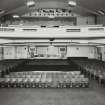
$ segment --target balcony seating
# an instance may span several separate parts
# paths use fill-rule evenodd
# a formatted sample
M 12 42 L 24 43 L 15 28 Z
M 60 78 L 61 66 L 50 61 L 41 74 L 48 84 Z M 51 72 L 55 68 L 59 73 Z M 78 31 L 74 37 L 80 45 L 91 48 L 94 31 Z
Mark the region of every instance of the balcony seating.
M 89 83 L 88 78 L 85 78 L 84 75 L 81 74 L 80 71 L 64 72 L 61 71 L 57 72 L 49 71 L 51 72 L 39 71 L 41 72 L 37 71 L 39 72 L 35 71 L 37 72 L 33 71 L 35 72 L 30 71 L 32 72 L 11 72 L 11 73 L 7 75 L 6 74 L 4 78 L 0 78 L 0 87 L 3 88 L 5 87 L 8 88 L 6 87 L 17 88 L 15 87 L 20 88 L 70 88 L 74 87 L 76 88 L 83 87 L 81 88 L 85 87 L 88 87 L 89 85 Z

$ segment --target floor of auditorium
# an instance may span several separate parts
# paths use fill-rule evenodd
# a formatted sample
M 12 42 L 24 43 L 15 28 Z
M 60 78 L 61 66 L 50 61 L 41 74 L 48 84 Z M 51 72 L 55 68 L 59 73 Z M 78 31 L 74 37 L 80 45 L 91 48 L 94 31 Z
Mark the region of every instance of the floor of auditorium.
M 90 84 L 90 88 L 85 89 L 81 88 L 80 90 L 80 88 L 76 89 L 78 88 L 72 89 L 74 88 L 68 89 L 37 89 L 31 88 L 27 89 L 23 88 L 20 89 L 20 88 L 9 89 L 5 88 L 4 89 L 0 89 L 0 105 L 105 105 L 105 88 L 103 87 L 100 88 L 98 84 L 95 82 L 91 82 Z

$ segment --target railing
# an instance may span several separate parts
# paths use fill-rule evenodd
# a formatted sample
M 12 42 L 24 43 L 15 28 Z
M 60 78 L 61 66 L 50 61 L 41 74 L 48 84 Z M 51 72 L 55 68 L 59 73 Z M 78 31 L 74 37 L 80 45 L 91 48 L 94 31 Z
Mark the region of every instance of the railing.
M 88 27 L 84 26 L 86 27 L 80 26 L 67 26 L 63 27 L 65 26 L 61 27 L 60 26 L 58 27 L 43 27 L 39 26 L 41 27 L 37 26 L 39 27 L 34 26 L 36 27 L 32 26 L 33 27 L 29 26 L 17 26 L 15 27 L 0 27 L 0 37 L 25 37 L 23 36 L 28 37 L 81 37 L 79 36 L 84 37 L 97 37 L 95 36 L 101 37 L 105 37 L 105 27 L 98 26 L 94 27 L 96 26 L 92 27 L 94 26 L 91 27 L 89 26 L 90 27 L 86 26 Z
M 28 27 L 24 26 L 26 27 L 22 26 L 24 27 L 0 27 L 0 32 L 12 32 L 19 31 L 23 32 L 21 31 L 30 32 L 36 32 L 44 29 L 44 28 L 48 30 L 51 30 L 56 29 L 57 30 L 62 29 L 62 31 L 69 32 L 85 32 L 83 31 L 88 32 L 96 32 L 94 31 L 98 32 L 102 31 L 100 32 L 104 31 L 103 32 L 105 31 L 105 27 L 83 27 L 79 26 L 65 27 L 67 26 L 63 27 L 53 27 L 55 26 L 51 27 L 45 27 L 42 29 L 41 25 L 40 27 L 36 27 L 32 26 L 33 27 L 29 26 L 31 27 L 27 26 Z

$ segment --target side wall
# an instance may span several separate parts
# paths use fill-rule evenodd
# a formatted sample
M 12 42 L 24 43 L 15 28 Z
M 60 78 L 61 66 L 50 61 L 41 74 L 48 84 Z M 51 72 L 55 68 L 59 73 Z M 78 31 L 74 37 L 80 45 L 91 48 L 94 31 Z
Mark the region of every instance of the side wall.
M 105 27 L 105 16 L 97 16 L 97 24 L 103 24 Z
M 77 25 L 95 25 L 95 17 L 93 16 L 84 17 L 82 16 L 78 16 L 77 19 Z
M 64 25 L 62 26 L 69 25 L 95 25 L 95 17 L 93 16 L 87 16 L 89 17 L 85 16 L 79 16 L 77 15 L 73 18 L 69 18 L 61 19 L 60 21 L 58 20 L 52 19 L 48 19 L 44 20 L 46 19 L 36 20 L 38 19 L 34 20 L 36 19 L 29 21 L 31 20 L 24 20 L 24 19 L 20 21 L 21 20 L 16 20 L 12 21 L 14 20 L 9 20 L 4 23 L 7 24 L 12 25 L 10 24 L 17 25 L 21 24 L 28 25 L 35 25 L 42 26 L 40 25 L 51 26 L 56 26 L 57 25 L 61 26 Z
M 98 48 L 94 47 L 89 46 L 91 47 L 87 46 L 68 46 L 67 49 L 67 57 L 82 57 L 95 58 L 97 59 L 97 49 Z

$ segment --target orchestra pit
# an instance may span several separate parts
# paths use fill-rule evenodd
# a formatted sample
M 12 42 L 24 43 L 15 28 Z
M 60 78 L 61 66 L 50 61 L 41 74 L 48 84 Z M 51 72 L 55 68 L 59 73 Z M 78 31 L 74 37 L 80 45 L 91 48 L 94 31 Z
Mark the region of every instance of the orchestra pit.
M 105 1 L 103 0 L 0 0 L 0 105 L 105 105 Z

